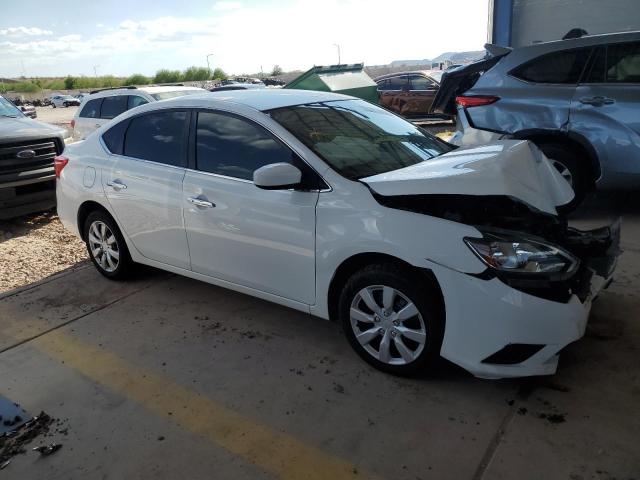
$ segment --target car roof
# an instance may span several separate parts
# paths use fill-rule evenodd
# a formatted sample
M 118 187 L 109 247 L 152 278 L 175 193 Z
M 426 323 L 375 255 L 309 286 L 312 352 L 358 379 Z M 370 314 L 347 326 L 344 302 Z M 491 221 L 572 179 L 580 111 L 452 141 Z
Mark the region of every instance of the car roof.
M 88 95 L 94 98 L 99 98 L 108 96 L 121 95 L 125 94 L 128 95 L 133 95 L 137 92 L 143 92 L 152 95 L 152 94 L 169 92 L 193 90 L 205 92 L 206 90 L 198 87 L 171 85 L 167 85 L 165 86 L 147 86 L 133 87 L 111 88 L 97 91 Z
M 391 73 L 382 75 L 375 78 L 374 81 L 379 81 L 387 78 L 391 78 L 396 76 L 407 75 L 420 75 L 431 76 L 432 73 L 440 70 L 414 70 L 412 71 L 404 71 Z
M 336 93 L 293 89 L 273 89 L 261 88 L 257 89 L 222 91 L 191 95 L 162 101 L 165 106 L 215 106 L 221 103 L 231 103 L 240 104 L 261 111 L 290 106 L 330 101 L 355 99 L 353 97 Z
M 586 35 L 578 38 L 551 40 L 552 41 L 534 43 L 530 45 L 519 47 L 519 49 L 538 49 L 542 48 L 557 49 L 563 49 L 568 48 L 620 42 L 640 40 L 640 31 L 629 31 L 627 32 L 619 32 L 602 34 Z

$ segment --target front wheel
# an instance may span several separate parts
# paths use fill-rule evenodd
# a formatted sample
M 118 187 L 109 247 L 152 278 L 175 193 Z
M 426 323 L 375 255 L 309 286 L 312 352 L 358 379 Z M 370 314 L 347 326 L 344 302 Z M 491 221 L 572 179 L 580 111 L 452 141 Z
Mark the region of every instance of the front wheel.
M 351 345 L 363 359 L 378 369 L 392 374 L 407 375 L 415 373 L 431 365 L 438 358 L 444 331 L 444 321 L 441 305 L 433 285 L 410 270 L 391 264 L 370 265 L 354 274 L 347 283 L 340 297 L 339 312 L 345 333 Z
M 87 217 L 84 227 L 84 237 L 88 252 L 92 262 L 99 272 L 106 277 L 113 280 L 120 280 L 129 276 L 133 268 L 133 262 L 130 257 L 125 241 L 118 227 L 113 219 L 106 213 L 102 211 L 94 211 Z

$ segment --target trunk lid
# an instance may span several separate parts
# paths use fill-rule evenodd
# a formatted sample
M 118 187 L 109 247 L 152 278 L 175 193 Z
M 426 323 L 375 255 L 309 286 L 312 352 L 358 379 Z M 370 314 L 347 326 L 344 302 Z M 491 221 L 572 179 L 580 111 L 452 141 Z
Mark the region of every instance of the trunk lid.
M 435 158 L 415 165 L 362 179 L 375 193 L 386 196 L 418 195 L 422 194 L 495 196 L 502 195 L 518 200 L 535 210 L 556 215 L 556 207 L 570 202 L 574 195 L 570 186 L 536 146 L 527 141 L 505 140 L 477 147 L 459 148 Z
M 502 58 L 510 52 L 508 48 L 488 44 L 484 46 L 488 53 L 488 56 L 478 61 L 443 73 L 438 91 L 430 108 L 430 113 L 435 114 L 456 115 L 455 97 L 463 93 L 471 88 L 482 74 L 491 68 Z

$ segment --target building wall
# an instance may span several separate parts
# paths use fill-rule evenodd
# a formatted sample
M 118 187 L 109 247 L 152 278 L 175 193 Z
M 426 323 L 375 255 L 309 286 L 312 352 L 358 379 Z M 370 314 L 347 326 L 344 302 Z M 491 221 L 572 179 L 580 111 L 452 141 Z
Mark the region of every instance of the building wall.
M 640 30 L 640 0 L 513 0 L 513 5 L 511 31 L 511 46 L 517 47 L 530 44 L 535 42 L 561 39 L 571 28 L 582 28 L 590 34 L 608 33 L 621 31 Z

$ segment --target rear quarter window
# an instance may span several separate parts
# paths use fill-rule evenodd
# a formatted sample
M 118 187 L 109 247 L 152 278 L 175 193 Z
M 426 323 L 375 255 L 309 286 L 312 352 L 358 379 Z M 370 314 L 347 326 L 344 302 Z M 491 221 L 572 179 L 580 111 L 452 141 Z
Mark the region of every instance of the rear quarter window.
M 129 124 L 129 119 L 118 123 L 105 132 L 102 136 L 105 145 L 109 151 L 114 154 L 123 155 L 123 149 L 124 139 L 125 133 Z
M 98 99 L 94 99 L 90 100 L 85 104 L 80 113 L 79 116 L 83 118 L 100 118 L 100 111 L 103 98 Z

